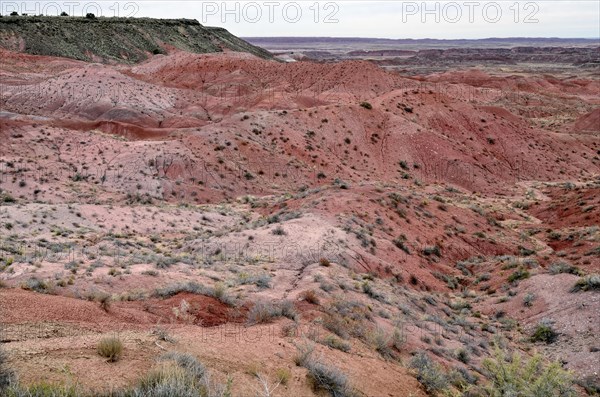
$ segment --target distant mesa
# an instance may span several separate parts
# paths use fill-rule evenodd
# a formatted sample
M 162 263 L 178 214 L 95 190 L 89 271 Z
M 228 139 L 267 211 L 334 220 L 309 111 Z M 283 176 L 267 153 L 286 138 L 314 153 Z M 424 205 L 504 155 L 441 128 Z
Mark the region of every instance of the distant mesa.
M 233 35 L 223 28 L 202 26 L 197 20 L 183 19 L 119 18 L 90 17 L 21 16 L 20 17 L 0 18 L 0 48 L 36 55 L 55 56 L 93 62 L 114 63 L 137 63 L 157 54 L 167 53 L 172 50 L 181 50 L 194 53 L 214 53 L 228 51 L 249 53 L 264 59 L 272 59 L 272 54 Z

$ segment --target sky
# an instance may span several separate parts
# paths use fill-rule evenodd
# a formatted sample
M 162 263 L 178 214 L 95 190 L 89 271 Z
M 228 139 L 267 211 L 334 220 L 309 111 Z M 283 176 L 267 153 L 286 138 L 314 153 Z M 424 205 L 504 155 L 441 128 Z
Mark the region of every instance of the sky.
M 166 18 L 186 18 L 195 19 L 206 25 L 224 27 L 234 34 L 243 37 L 270 36 L 402 38 L 429 38 L 448 39 L 502 37 L 555 37 L 600 38 L 600 0 L 559 1 L 555 0 L 533 1 L 502 0 L 490 1 L 463 0 L 455 1 L 359 1 L 301 1 L 274 0 L 240 1 L 78 1 L 12 1 L 0 0 L 0 13 L 5 15 L 14 10 L 31 14 L 56 14 L 64 11 L 71 15 L 81 15 L 90 12 L 104 16 L 124 16 Z

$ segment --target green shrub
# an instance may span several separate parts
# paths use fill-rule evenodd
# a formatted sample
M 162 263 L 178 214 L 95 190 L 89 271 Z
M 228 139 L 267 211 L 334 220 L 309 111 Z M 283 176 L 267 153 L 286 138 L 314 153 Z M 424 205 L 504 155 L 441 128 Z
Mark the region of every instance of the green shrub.
M 360 106 L 368 110 L 371 110 L 373 108 L 371 104 L 368 102 L 362 102 L 361 101 Z
M 507 357 L 500 349 L 496 349 L 493 359 L 488 358 L 483 361 L 483 368 L 490 382 L 485 388 L 486 395 L 490 397 L 516 396 L 523 397 L 573 397 L 577 395 L 573 387 L 572 374 L 562 369 L 558 362 L 545 366 L 541 356 L 537 355 L 524 362 L 518 354 Z
M 542 323 L 538 324 L 531 338 L 531 342 L 544 342 L 548 344 L 552 343 L 557 339 L 558 335 L 553 329 L 550 324 L 542 322 Z
M 526 279 L 530 277 L 530 274 L 526 269 L 520 268 L 508 277 L 508 281 L 512 283 L 513 282 Z
M 107 358 L 109 362 L 114 362 L 118 361 L 121 357 L 123 350 L 123 344 L 119 338 L 115 337 L 106 337 L 101 339 L 97 347 L 97 351 L 100 356 Z

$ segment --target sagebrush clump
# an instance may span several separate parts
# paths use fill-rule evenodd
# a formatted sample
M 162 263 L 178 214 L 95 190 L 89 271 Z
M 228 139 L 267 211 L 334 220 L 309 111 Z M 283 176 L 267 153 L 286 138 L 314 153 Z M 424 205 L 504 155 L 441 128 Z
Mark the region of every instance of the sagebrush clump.
M 438 364 L 433 361 L 425 352 L 418 352 L 413 358 L 410 363 L 410 367 L 416 370 L 416 375 L 417 379 L 424 387 L 428 393 L 437 393 L 446 389 L 449 385 L 449 381 L 446 375 Z
M 106 337 L 101 339 L 97 347 L 97 351 L 99 355 L 106 358 L 110 362 L 116 362 L 121 358 L 123 350 L 123 344 L 121 340 L 117 337 Z
M 488 358 L 483 361 L 483 367 L 490 382 L 485 388 L 485 395 L 491 397 L 515 396 L 530 397 L 542 396 L 547 397 L 573 397 L 577 395 L 573 387 L 573 381 L 572 374 L 562 369 L 560 363 L 556 362 L 546 366 L 539 354 L 525 362 L 519 354 L 508 356 L 501 350 L 497 348 L 492 359 Z

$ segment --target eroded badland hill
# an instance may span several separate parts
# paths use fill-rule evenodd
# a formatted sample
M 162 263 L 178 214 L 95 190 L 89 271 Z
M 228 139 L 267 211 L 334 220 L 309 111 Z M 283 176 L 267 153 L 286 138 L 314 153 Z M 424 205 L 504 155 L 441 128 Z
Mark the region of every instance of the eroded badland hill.
M 539 352 L 545 366 L 558 362 L 544 385 L 567 384 L 569 375 L 577 381 L 572 394 L 530 394 L 565 396 L 599 391 L 600 281 L 600 84 L 597 73 L 549 75 L 458 68 L 410 77 L 362 60 L 322 63 L 308 61 L 284 63 L 226 33 L 191 22 L 115 21 L 59 21 L 3 17 L 0 23 L 0 281 L 1 345 L 20 384 L 5 391 L 20 396 L 26 386 L 42 382 L 71 388 L 74 395 L 94 394 L 168 395 L 301 396 L 325 395 L 400 396 L 444 395 L 487 396 L 496 380 L 493 369 L 499 353 L 518 352 L 525 360 Z M 115 336 L 124 348 L 111 362 L 98 353 L 99 341 Z M 126 39 L 89 45 L 97 29 Z M 66 39 L 70 22 L 87 26 L 78 38 Z M 35 36 L 50 35 L 41 49 Z

